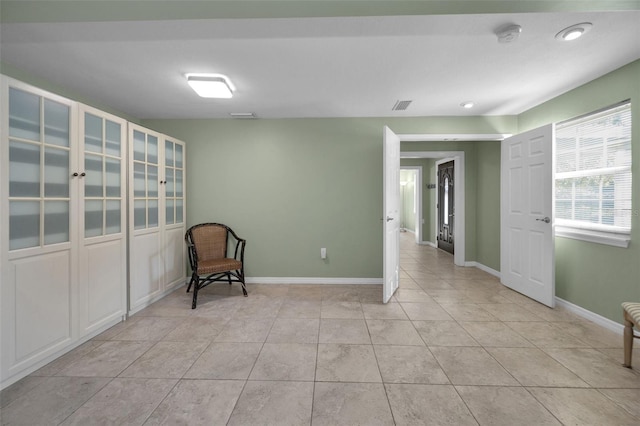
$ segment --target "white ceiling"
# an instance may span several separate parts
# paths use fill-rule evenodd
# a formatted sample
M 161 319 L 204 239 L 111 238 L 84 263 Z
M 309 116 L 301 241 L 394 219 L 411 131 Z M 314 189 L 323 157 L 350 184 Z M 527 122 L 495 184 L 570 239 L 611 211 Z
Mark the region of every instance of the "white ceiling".
M 223 19 L 152 21 L 47 23 L 2 23 L 0 32 L 2 62 L 140 119 L 151 118 L 228 118 L 231 112 L 254 112 L 260 118 L 309 117 L 384 117 L 517 114 L 617 68 L 640 58 L 640 11 L 617 12 L 549 13 L 359 17 L 317 18 Z M 200 99 L 186 83 L 185 74 L 190 73 L 219 72 L 230 77 L 238 90 L 231 100 Z M 593 29 L 575 42 L 561 42 L 553 38 L 561 29 L 580 22 L 593 22 Z M 508 23 L 522 25 L 521 37 L 513 44 L 499 44 L 494 32 Z M 397 100 L 413 100 L 407 111 L 391 111 Z M 471 100 L 477 105 L 471 110 L 461 109 L 460 102 Z

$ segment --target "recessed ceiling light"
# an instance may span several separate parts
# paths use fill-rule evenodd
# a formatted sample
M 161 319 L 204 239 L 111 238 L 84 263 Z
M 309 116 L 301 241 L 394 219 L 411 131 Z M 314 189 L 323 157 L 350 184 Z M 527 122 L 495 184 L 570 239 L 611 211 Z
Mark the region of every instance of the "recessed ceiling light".
M 235 88 L 228 77 L 220 74 L 188 74 L 186 75 L 188 83 L 199 96 L 207 98 L 232 98 Z
M 579 24 L 573 25 L 569 27 L 564 29 L 557 34 L 556 34 L 555 38 L 562 41 L 571 41 L 576 39 L 582 36 L 592 28 L 592 23 L 581 23 Z
M 468 101 L 460 104 L 460 106 L 466 109 L 470 109 L 473 108 L 474 104 L 473 102 Z

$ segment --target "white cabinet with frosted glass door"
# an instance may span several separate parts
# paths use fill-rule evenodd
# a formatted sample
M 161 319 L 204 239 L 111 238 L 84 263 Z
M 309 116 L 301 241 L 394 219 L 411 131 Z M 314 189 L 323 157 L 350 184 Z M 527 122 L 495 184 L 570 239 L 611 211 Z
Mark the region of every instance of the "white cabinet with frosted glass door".
M 126 176 L 126 121 L 87 106 L 80 105 L 80 175 L 80 207 L 83 212 L 79 218 L 80 247 L 79 258 L 79 322 L 81 334 L 87 334 L 123 317 L 126 311 Z
M 124 122 L 114 117 L 102 118 L 97 110 L 86 116 L 88 111 L 72 101 L 9 78 L 2 77 L 2 111 L 0 167 L 0 206 L 2 213 L 0 223 L 1 280 L 0 289 L 2 346 L 1 350 L 0 383 L 7 384 L 75 346 L 92 334 L 96 334 L 121 320 L 125 314 L 126 242 L 124 229 L 115 230 L 115 221 L 123 225 L 124 195 Z M 95 224 L 91 221 L 100 215 L 111 218 Z
M 134 124 L 129 124 L 130 168 L 129 214 L 130 266 L 129 313 L 134 313 L 162 297 L 177 286 L 183 284 L 186 277 L 184 237 L 184 144 L 158 133 Z

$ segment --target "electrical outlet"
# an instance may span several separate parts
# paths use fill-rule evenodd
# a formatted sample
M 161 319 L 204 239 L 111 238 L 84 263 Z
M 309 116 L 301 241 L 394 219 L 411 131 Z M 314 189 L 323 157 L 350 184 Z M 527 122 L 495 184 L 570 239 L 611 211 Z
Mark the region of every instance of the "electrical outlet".
M 321 257 L 322 259 L 326 259 L 327 255 L 326 248 L 321 248 Z

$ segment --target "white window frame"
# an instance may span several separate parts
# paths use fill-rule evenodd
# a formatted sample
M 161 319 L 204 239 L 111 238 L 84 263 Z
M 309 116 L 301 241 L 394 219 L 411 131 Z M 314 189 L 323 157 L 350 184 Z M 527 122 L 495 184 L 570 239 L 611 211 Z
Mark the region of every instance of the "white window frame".
M 631 227 L 622 227 L 611 225 L 594 224 L 586 222 L 582 222 L 556 218 L 555 223 L 555 236 L 585 241 L 618 247 L 627 248 L 630 242 L 631 236 Z M 627 166 L 615 167 L 560 173 L 556 173 L 555 180 L 562 179 L 601 175 L 602 174 L 623 171 L 631 171 L 632 165 Z M 559 123 L 560 127 L 564 124 L 572 124 L 576 122 L 588 120 L 592 117 L 596 118 L 603 113 L 628 105 L 631 110 L 631 104 L 630 99 L 622 102 L 582 116 Z

